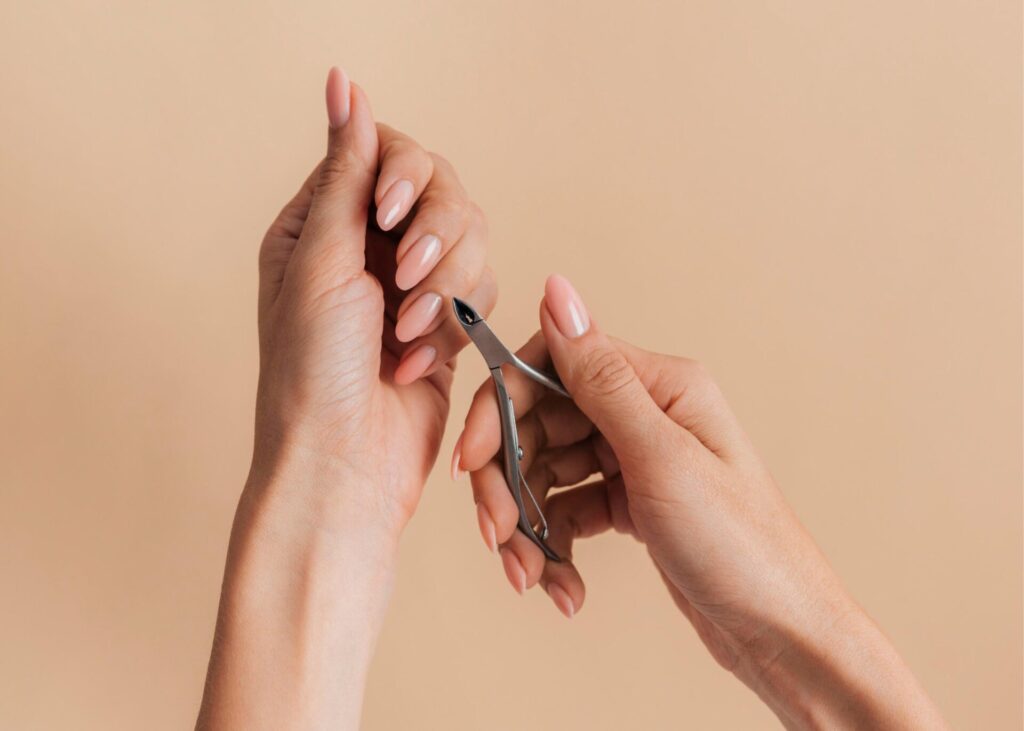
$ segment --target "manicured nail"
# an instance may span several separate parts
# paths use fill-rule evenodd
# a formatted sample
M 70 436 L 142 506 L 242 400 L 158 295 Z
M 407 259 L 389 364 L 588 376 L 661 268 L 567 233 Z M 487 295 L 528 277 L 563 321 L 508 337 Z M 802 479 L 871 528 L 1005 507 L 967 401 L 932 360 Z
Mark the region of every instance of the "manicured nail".
M 463 435 L 460 435 L 454 447 L 450 470 L 451 479 L 454 481 L 458 481 L 461 477 L 463 473 L 461 466 L 461 455 Z
M 405 355 L 395 371 L 395 381 L 400 385 L 406 385 L 410 384 L 422 376 L 433 364 L 437 356 L 437 351 L 432 345 L 424 344 Z
M 412 288 L 426 277 L 438 262 L 441 252 L 441 240 L 435 235 L 427 234 L 416 241 L 400 260 L 396 271 L 395 280 L 398 287 L 404 291 Z
M 329 72 L 326 85 L 326 103 L 330 127 L 336 129 L 346 124 L 349 118 L 350 110 L 350 82 L 346 73 L 340 67 L 332 67 Z
M 497 550 L 497 544 L 495 524 L 489 512 L 483 503 L 477 503 L 477 515 L 479 528 L 484 541 L 489 550 L 493 553 Z M 524 572 L 523 582 L 525 586 L 525 574 Z M 509 570 L 506 565 L 506 572 Z
M 547 280 L 545 288 L 545 300 L 558 328 L 565 337 L 572 339 L 580 336 L 587 332 L 590 326 L 590 320 L 586 309 L 580 297 L 568 280 L 559 275 L 552 275 Z
M 380 228 L 385 231 L 390 230 L 407 212 L 411 204 L 414 193 L 414 187 L 410 181 L 403 179 L 394 183 L 383 196 L 377 210 L 377 221 Z
M 512 586 L 518 594 L 522 595 L 526 588 L 526 573 L 519 559 L 513 551 L 503 547 L 500 552 L 505 572 L 508 579 Z
M 432 292 L 428 292 L 419 296 L 405 311 L 401 316 L 395 326 L 395 336 L 401 342 L 409 342 L 423 333 L 430 324 L 434 321 L 441 309 L 442 299 L 440 295 Z
M 568 593 L 559 585 L 553 582 L 548 584 L 547 589 L 548 594 L 556 606 L 563 614 L 566 618 L 570 619 L 574 616 L 575 608 L 572 600 Z

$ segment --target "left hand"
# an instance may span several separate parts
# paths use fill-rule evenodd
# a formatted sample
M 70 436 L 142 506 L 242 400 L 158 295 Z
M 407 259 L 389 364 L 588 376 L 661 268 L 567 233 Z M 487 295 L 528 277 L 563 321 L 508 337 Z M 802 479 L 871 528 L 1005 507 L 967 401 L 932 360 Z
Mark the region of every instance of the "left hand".
M 269 229 L 260 251 L 259 325 L 260 365 L 253 464 L 236 513 L 228 554 L 217 629 L 198 728 L 357 728 L 367 670 L 388 597 L 398 536 L 414 510 L 438 449 L 447 415 L 454 358 L 467 340 L 445 305 L 452 296 L 469 299 L 481 311 L 490 312 L 497 296 L 493 278 L 484 265 L 486 230 L 478 208 L 471 203 L 449 164 L 389 127 L 374 125 L 366 95 L 333 68 L 326 89 L 330 127 L 327 155 Z
M 494 277 L 485 265 L 486 225 L 479 208 L 469 200 L 450 163 L 385 125 L 374 125 L 366 95 L 335 68 L 328 77 L 327 99 L 330 128 L 327 155 L 271 226 L 261 247 L 259 308 L 261 371 L 258 395 L 254 470 L 277 471 L 296 456 L 325 466 L 359 477 L 343 487 L 346 509 L 356 500 L 364 517 L 380 521 L 396 535 L 414 511 L 428 472 L 436 458 L 448 410 L 454 358 L 468 340 L 447 311 L 451 296 L 465 298 L 483 313 L 490 313 L 497 297 Z M 375 221 L 367 220 L 372 201 L 376 208 Z

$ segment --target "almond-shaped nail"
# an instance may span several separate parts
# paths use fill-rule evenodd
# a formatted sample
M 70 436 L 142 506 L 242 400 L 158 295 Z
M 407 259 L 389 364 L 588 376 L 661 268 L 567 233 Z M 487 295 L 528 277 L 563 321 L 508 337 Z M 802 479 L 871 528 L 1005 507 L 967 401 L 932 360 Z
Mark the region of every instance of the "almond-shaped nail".
M 432 234 L 427 234 L 417 240 L 401 259 L 396 270 L 395 279 L 397 286 L 403 290 L 409 290 L 425 278 L 439 261 L 442 247 L 440 238 Z
M 477 511 L 478 523 L 482 538 L 489 550 L 493 553 L 497 550 L 496 528 L 493 520 L 489 512 L 483 503 L 477 503 Z M 525 571 L 523 577 L 523 583 L 525 587 Z
M 410 384 L 422 376 L 433 364 L 437 356 L 437 350 L 432 346 L 423 344 L 404 356 L 395 371 L 395 381 L 400 385 L 406 385 Z
M 517 593 L 521 595 L 525 592 L 526 586 L 526 572 L 519 559 L 511 549 L 503 548 L 500 551 L 504 569 L 508 580 Z
M 548 594 L 556 606 L 566 618 L 570 619 L 574 616 L 575 608 L 572 600 L 568 593 L 559 585 L 553 582 L 548 584 L 547 589 Z
M 547 280 L 545 287 L 545 301 L 552 315 L 559 330 L 564 336 L 571 339 L 579 337 L 588 331 L 590 324 L 589 315 L 579 295 L 567 279 L 559 275 L 552 275 Z
M 419 296 L 402 314 L 395 326 L 395 336 L 401 342 L 409 342 L 421 335 L 436 318 L 442 307 L 442 298 L 438 293 L 428 292 Z
M 463 473 L 461 466 L 461 455 L 463 435 L 460 435 L 453 450 L 450 471 L 451 479 L 454 481 L 458 481 L 461 477 Z
M 338 129 L 347 123 L 350 113 L 350 82 L 346 73 L 340 67 L 332 67 L 329 72 L 326 85 L 326 102 L 329 124 L 332 129 Z
M 378 227 L 385 231 L 389 230 L 403 218 L 408 211 L 415 191 L 411 181 L 403 179 L 393 183 L 381 200 L 377 212 Z

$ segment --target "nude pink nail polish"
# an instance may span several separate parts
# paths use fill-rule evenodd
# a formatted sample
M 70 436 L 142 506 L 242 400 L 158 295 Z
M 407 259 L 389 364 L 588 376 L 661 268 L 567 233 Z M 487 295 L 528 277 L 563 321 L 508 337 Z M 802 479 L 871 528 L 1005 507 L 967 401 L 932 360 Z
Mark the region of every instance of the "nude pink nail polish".
M 425 278 L 439 261 L 442 247 L 440 239 L 435 235 L 427 234 L 416 241 L 405 254 L 399 263 L 396 271 L 395 280 L 398 287 L 403 290 L 409 290 Z
M 329 124 L 332 129 L 338 129 L 347 123 L 350 113 L 350 82 L 346 73 L 340 67 L 332 67 L 329 72 L 326 84 L 326 102 Z
M 450 471 L 451 479 L 454 481 L 458 481 L 461 477 L 463 473 L 461 467 L 461 454 L 463 435 L 460 435 L 453 450 Z
M 553 582 L 548 584 L 547 591 L 553 602 L 566 618 L 570 619 L 574 616 L 575 608 L 572 600 L 568 593 L 559 585 Z
M 378 225 L 382 230 L 387 231 L 394 227 L 405 215 L 408 211 L 415 191 L 412 183 L 408 180 L 403 179 L 394 182 L 382 198 L 377 211 L 377 219 Z
M 507 578 L 517 593 L 521 595 L 525 592 L 526 586 L 526 573 L 519 559 L 511 549 L 505 548 L 501 548 L 500 553 Z
M 586 333 L 590 326 L 589 315 L 579 295 L 567 279 L 559 275 L 552 275 L 547 280 L 545 287 L 545 302 L 560 332 L 567 338 L 574 339 Z
M 395 336 L 401 342 L 409 342 L 421 335 L 436 318 L 441 309 L 442 299 L 438 293 L 428 292 L 419 296 L 405 311 L 401 316 L 395 326 Z
M 396 369 L 394 379 L 400 385 L 406 385 L 410 384 L 422 376 L 433 364 L 437 357 L 437 350 L 432 346 L 424 344 L 405 355 Z
M 483 539 L 489 550 L 493 553 L 497 550 L 496 530 L 494 522 L 485 506 L 481 503 L 477 503 L 477 509 L 478 525 Z M 525 583 L 525 573 L 523 582 Z

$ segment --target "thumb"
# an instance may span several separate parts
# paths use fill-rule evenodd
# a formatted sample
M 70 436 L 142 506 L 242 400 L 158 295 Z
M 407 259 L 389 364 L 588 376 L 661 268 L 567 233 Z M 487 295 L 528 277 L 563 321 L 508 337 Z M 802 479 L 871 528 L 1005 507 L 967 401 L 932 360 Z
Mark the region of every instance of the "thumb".
M 655 433 L 665 417 L 641 382 L 632 366 L 623 354 L 592 321 L 578 293 L 564 277 L 553 275 L 546 281 L 544 298 L 541 310 L 541 326 L 553 362 L 564 384 L 577 405 L 604 435 L 621 461 L 629 459 L 631 455 L 646 454 L 653 446 Z
M 326 99 L 329 128 L 327 153 L 317 172 L 312 202 L 296 254 L 320 270 L 326 266 L 330 277 L 344 280 L 362 271 L 365 264 L 365 243 L 368 212 L 375 182 L 378 151 L 378 137 L 366 94 L 348 79 L 344 71 L 334 66 L 329 72 L 326 87 Z

